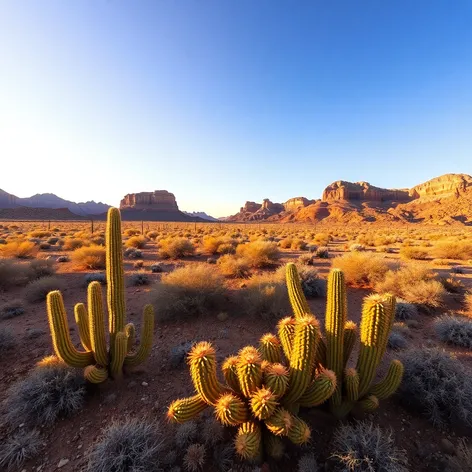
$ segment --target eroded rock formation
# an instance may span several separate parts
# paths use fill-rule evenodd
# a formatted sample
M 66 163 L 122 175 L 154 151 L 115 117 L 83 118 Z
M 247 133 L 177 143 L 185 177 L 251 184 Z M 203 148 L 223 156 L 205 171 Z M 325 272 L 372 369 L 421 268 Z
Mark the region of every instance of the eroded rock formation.
M 411 198 L 421 198 L 428 197 L 435 198 L 440 197 L 445 198 L 454 196 L 458 196 L 462 193 L 466 192 L 468 188 L 472 187 L 472 178 L 470 175 L 462 174 L 446 174 L 430 180 L 414 187 L 410 191 Z
M 171 193 L 165 190 L 157 190 L 153 192 L 143 192 L 127 194 L 120 202 L 120 210 L 138 210 L 161 211 L 179 211 L 178 206 L 174 194 Z
M 411 197 L 408 189 L 385 189 L 373 186 L 368 183 L 363 181 L 354 183 L 345 181 L 337 181 L 326 187 L 323 193 L 322 200 L 328 202 L 342 200 L 352 202 L 363 202 L 367 201 L 374 202 L 389 202 L 393 201 L 400 202 L 407 202 L 411 200 Z

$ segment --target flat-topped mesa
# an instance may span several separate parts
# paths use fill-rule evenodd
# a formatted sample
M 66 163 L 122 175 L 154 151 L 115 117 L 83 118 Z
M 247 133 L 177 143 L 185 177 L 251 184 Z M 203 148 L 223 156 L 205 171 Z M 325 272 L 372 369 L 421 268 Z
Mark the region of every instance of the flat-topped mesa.
M 240 208 L 240 213 L 254 213 L 261 208 L 261 204 L 259 203 L 254 202 L 250 201 L 246 201 L 245 205 L 244 206 Z
M 408 202 L 413 198 L 408 189 L 385 189 L 373 186 L 368 183 L 363 181 L 354 183 L 345 181 L 337 181 L 326 187 L 323 193 L 322 200 L 328 202 L 341 200 L 355 202 L 365 201 L 378 202 L 388 202 L 392 201 L 399 202 Z
M 444 198 L 458 196 L 472 187 L 472 176 L 465 174 L 446 174 L 418 185 L 410 189 L 410 195 L 414 198 L 435 198 L 439 197 Z
M 138 210 L 161 211 L 179 211 L 178 206 L 174 194 L 171 193 L 165 190 L 157 190 L 153 192 L 143 192 L 127 194 L 120 202 L 120 210 Z
M 315 202 L 304 197 L 295 197 L 286 201 L 283 205 L 285 211 L 291 211 L 296 210 L 300 208 L 305 207 Z

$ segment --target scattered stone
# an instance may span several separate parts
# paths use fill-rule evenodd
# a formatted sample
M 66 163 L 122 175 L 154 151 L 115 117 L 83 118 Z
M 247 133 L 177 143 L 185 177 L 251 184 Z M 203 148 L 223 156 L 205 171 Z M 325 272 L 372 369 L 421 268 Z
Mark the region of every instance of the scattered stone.
M 144 387 L 147 387 L 149 384 L 147 382 L 143 381 L 141 385 Z
M 60 460 L 57 467 L 60 468 L 61 468 L 67 464 L 69 463 L 69 459 L 64 458 Z

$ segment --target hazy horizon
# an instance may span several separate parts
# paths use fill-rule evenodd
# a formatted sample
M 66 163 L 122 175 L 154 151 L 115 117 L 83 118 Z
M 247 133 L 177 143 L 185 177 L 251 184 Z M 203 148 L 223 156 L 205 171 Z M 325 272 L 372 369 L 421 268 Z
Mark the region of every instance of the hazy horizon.
M 346 1 L 329 2 L 262 0 L 255 3 L 248 0 L 114 1 L 7 0 L 0 3 L 0 188 L 21 198 L 47 192 L 75 202 L 93 200 L 116 205 L 126 193 L 164 189 L 174 194 L 181 210 L 205 212 L 217 217 L 235 214 L 246 200 L 283 202 L 294 197 L 320 198 L 325 186 L 336 180 L 367 181 L 376 186 L 389 188 L 410 187 L 446 173 L 472 173 L 472 28 L 472 2 L 365 2 L 361 5 Z

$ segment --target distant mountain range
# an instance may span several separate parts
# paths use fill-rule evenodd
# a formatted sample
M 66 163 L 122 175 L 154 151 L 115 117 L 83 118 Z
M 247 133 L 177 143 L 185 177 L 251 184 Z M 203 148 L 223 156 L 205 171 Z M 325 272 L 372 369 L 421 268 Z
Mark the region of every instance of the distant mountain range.
M 72 213 L 79 216 L 86 217 L 93 215 L 101 214 L 106 212 L 110 206 L 101 202 L 88 201 L 86 202 L 76 203 L 59 197 L 54 194 L 48 193 L 42 194 L 38 194 L 25 198 L 20 198 L 12 194 L 10 194 L 0 189 L 0 209 L 10 209 L 23 207 L 36 208 L 59 209 L 67 209 Z
M 195 217 L 199 218 L 212 222 L 217 222 L 220 220 L 218 219 L 213 217 L 204 212 L 191 212 L 183 211 L 183 213 L 191 217 Z

